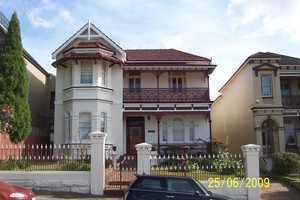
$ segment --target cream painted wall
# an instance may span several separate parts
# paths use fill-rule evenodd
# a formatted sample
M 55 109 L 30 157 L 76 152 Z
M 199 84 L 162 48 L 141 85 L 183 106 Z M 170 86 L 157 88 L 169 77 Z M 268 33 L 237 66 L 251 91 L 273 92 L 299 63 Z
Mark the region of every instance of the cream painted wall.
M 55 111 L 54 130 L 54 143 L 57 144 L 61 144 L 65 142 L 65 133 L 66 135 L 65 128 L 65 118 L 64 120 L 65 110 L 63 100 L 64 96 L 63 91 L 65 87 L 66 83 L 66 68 L 59 66 L 58 66 L 56 70 L 56 87 L 55 92 L 56 90 L 55 99 L 56 99 L 55 104 Z
M 107 139 L 107 143 L 113 144 L 118 147 L 117 148 L 117 152 L 119 153 L 123 153 L 125 151 L 123 151 L 125 144 L 125 140 L 123 132 L 123 125 L 122 127 L 123 119 L 123 111 L 122 106 L 123 100 L 122 102 L 123 96 L 123 71 L 122 67 L 118 65 L 114 65 L 114 66 L 110 68 L 111 72 L 111 86 L 113 89 L 112 97 L 111 114 L 111 128 L 109 132 L 108 133 Z
M 229 137 L 229 143 L 230 151 L 235 152 L 239 152 L 241 151 L 240 147 L 243 145 L 256 142 L 255 139 L 253 124 L 253 114 L 251 108 L 254 103 L 254 97 L 253 78 L 254 72 L 250 66 L 244 66 L 225 88 L 221 90 L 222 96 L 214 102 L 211 108 L 212 130 L 212 135 L 213 139 L 217 139 L 218 141 L 223 142 Z
M 54 110 L 50 108 L 50 97 L 51 91 L 55 91 L 55 77 L 44 73 L 40 69 L 27 59 L 25 57 L 26 66 L 29 77 L 29 101 L 31 112 L 32 135 L 44 136 L 49 134 L 49 124 L 53 122 L 54 114 Z

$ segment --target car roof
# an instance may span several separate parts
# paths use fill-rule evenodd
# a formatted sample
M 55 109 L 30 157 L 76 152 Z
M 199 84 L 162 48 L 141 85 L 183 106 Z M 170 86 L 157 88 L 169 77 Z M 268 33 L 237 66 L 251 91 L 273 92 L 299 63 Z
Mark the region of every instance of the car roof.
M 191 177 L 187 176 L 183 176 L 167 175 L 154 175 L 144 174 L 142 175 L 137 175 L 137 178 L 141 177 L 154 178 L 169 178 L 184 179 L 194 179 Z

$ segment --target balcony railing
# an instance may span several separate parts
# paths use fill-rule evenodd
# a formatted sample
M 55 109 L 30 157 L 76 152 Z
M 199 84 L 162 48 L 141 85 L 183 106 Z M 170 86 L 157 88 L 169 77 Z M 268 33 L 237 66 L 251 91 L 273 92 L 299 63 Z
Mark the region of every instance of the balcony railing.
M 282 96 L 282 104 L 284 108 L 300 108 L 300 95 L 291 95 L 287 96 Z
M 209 98 L 209 92 L 208 88 L 185 88 L 181 89 L 163 88 L 152 88 L 130 89 L 125 89 L 127 88 L 123 89 L 123 102 L 126 103 L 183 103 L 188 102 L 192 103 L 201 102 L 206 102 L 210 101 Z

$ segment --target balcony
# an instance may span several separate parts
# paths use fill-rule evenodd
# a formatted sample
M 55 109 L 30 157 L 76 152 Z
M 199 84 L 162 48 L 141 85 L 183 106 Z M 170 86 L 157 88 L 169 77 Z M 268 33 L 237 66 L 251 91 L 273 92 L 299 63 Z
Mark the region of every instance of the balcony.
M 124 89 L 123 90 L 123 102 L 126 103 L 191 103 L 208 102 L 210 101 L 209 96 L 209 89 L 207 88 L 185 88 L 181 89 L 165 88 L 152 88 L 130 89 L 126 88 Z
M 300 95 L 291 95 L 287 96 L 282 96 L 282 104 L 284 108 L 297 109 L 299 109 L 300 107 Z

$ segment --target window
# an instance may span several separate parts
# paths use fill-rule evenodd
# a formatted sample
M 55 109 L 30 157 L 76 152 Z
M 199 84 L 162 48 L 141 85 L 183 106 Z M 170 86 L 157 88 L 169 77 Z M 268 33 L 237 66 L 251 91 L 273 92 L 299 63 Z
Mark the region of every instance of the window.
M 262 96 L 272 96 L 272 77 L 269 73 L 268 75 L 261 75 L 261 88 Z
M 190 121 L 189 126 L 189 140 L 192 142 L 196 141 L 195 140 L 195 123 L 192 121 Z
M 91 114 L 89 113 L 81 113 L 79 116 L 79 139 L 89 139 L 89 134 L 91 131 Z
M 198 191 L 198 189 L 195 185 L 194 183 L 189 180 L 179 179 L 167 179 L 167 185 L 168 191 L 184 192 L 188 193 L 192 193 L 196 191 Z
M 103 112 L 101 112 L 100 121 L 100 131 L 106 133 L 107 131 L 107 113 Z
M 136 77 L 134 78 L 129 78 L 129 88 L 132 89 L 140 89 L 141 87 L 140 78 Z
M 173 141 L 176 142 L 184 142 L 184 123 L 182 119 L 181 119 L 178 118 L 173 121 Z
M 69 85 L 70 86 L 74 85 L 73 84 L 73 78 L 72 71 L 72 67 L 71 65 L 68 69 L 69 75 L 68 73 Z
M 167 122 L 164 121 L 162 124 L 162 132 L 163 142 L 167 142 L 168 140 L 168 127 Z
M 300 95 L 300 80 L 298 80 L 298 95 Z
M 169 88 L 173 89 L 173 90 L 186 88 L 186 83 L 185 72 L 171 72 L 173 73 L 169 73 Z
M 295 131 L 295 127 L 294 123 L 290 120 L 285 120 L 284 125 L 285 137 L 285 141 L 287 145 L 295 145 L 296 143 Z
M 289 96 L 290 94 L 290 84 L 288 80 L 283 80 L 281 83 L 281 95 L 284 96 Z
M 106 67 L 104 63 L 102 67 L 102 72 L 101 77 L 102 75 L 101 79 L 102 77 L 101 81 L 101 85 L 103 86 L 106 86 Z
M 50 94 L 50 109 L 54 109 L 55 105 L 55 93 L 53 90 Z
M 87 65 L 83 65 L 82 67 L 81 65 L 81 74 L 80 83 L 83 84 L 92 84 L 92 66 L 90 65 L 91 66 Z

